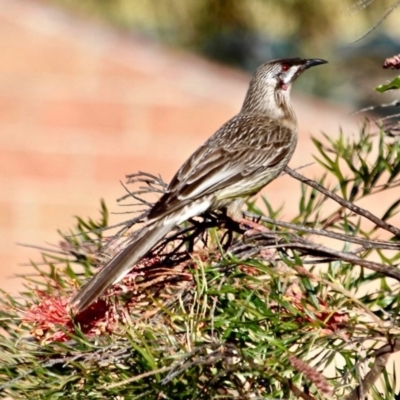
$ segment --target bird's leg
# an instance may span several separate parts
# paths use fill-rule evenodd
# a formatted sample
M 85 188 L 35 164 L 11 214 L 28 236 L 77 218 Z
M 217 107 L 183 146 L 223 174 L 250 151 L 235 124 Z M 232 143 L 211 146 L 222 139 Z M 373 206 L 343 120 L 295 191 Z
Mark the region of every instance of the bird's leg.
M 257 222 L 249 220 L 245 218 L 242 209 L 246 199 L 237 199 L 232 202 L 226 209 L 226 214 L 229 220 L 236 224 L 242 230 L 244 237 L 252 238 L 251 236 L 263 233 L 269 232 L 268 228 L 262 225 Z M 263 252 L 263 257 L 273 259 L 275 252 L 265 249 Z
M 237 209 L 228 206 L 219 209 L 222 211 L 222 215 L 220 215 L 221 221 L 224 227 L 229 231 L 238 232 L 236 233 L 244 234 L 248 228 L 245 228 L 241 222 L 243 215 L 239 208 Z
M 226 210 L 226 214 L 231 220 L 236 222 L 240 227 L 244 226 L 245 234 L 248 236 L 259 233 L 268 232 L 270 231 L 266 227 L 262 225 L 257 222 L 249 220 L 244 218 L 242 208 L 245 202 L 245 199 L 241 198 L 235 200 L 228 206 Z

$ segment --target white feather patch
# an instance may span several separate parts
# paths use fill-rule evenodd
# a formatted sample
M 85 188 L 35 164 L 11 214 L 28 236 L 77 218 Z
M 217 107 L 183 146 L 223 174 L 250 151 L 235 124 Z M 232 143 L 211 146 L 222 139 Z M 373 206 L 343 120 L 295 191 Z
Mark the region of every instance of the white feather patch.
M 290 84 L 292 81 L 299 68 L 299 66 L 293 66 L 289 68 L 289 70 L 281 74 L 283 83 L 286 84 Z
M 207 198 L 203 198 L 193 202 L 185 207 L 181 210 L 165 217 L 162 222 L 164 226 L 169 224 L 178 225 L 193 217 L 197 216 L 203 213 L 209 209 L 212 204 L 211 199 Z

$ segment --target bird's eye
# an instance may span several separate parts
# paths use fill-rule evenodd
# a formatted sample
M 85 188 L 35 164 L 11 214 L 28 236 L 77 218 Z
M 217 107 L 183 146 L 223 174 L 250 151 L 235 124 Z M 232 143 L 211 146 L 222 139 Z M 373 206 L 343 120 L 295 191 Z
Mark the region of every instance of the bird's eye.
M 289 65 L 287 64 L 282 64 L 281 68 L 283 72 L 284 71 L 288 71 L 289 67 Z

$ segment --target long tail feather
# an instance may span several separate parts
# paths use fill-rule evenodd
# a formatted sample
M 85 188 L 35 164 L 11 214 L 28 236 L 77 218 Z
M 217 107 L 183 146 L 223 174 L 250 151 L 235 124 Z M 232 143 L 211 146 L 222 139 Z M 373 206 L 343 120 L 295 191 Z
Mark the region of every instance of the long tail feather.
M 174 225 L 173 220 L 170 224 L 157 223 L 147 229 L 137 238 L 123 249 L 104 267 L 83 286 L 77 294 L 70 300 L 70 307 L 74 314 L 78 314 L 91 305 L 108 287 L 122 279 L 141 258 L 162 238 L 171 230 Z

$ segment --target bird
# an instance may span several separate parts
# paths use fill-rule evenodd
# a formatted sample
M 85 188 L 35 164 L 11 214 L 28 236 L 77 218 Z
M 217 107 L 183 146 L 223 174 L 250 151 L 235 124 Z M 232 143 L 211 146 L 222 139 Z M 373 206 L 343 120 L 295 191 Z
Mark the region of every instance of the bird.
M 69 300 L 69 307 L 72 313 L 76 315 L 87 309 L 112 285 L 123 279 L 138 262 L 163 238 L 176 226 L 207 211 L 218 210 L 225 210 L 227 215 L 233 219 L 237 218 L 245 201 L 279 176 L 290 160 L 296 148 L 298 135 L 297 119 L 290 98 L 290 92 L 293 83 L 305 70 L 328 62 L 322 59 L 287 58 L 270 61 L 258 67 L 252 78 L 240 112 L 224 124 L 201 146 L 190 156 L 177 172 L 158 201 L 154 204 L 149 213 L 144 228 L 135 236 L 96 274 Z

